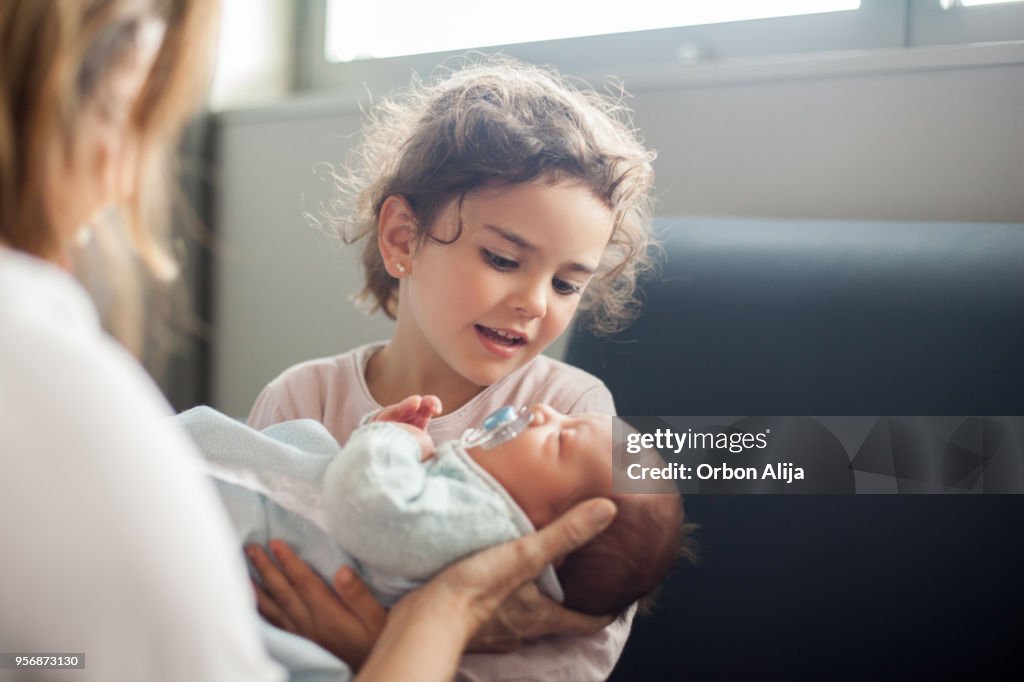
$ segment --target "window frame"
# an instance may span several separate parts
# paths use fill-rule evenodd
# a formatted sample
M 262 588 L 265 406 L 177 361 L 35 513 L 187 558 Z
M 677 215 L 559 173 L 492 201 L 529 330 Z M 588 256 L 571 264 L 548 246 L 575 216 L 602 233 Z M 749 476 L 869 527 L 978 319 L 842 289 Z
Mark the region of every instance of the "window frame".
M 947 9 L 942 9 L 940 0 L 903 0 L 907 3 L 908 37 L 906 47 L 914 47 L 1014 41 L 1024 40 L 1024 2 L 966 7 L 957 5 Z
M 378 94 L 407 84 L 412 73 L 427 77 L 441 66 L 456 67 L 467 54 L 503 54 L 532 63 L 548 65 L 591 82 L 600 82 L 610 76 L 625 78 L 635 74 L 682 72 L 688 67 L 712 68 L 721 63 L 762 65 L 780 61 L 820 62 L 827 56 L 892 49 L 1024 39 L 1024 3 L 943 9 L 939 0 L 862 0 L 861 9 L 855 10 L 562 39 L 465 50 L 336 63 L 329 63 L 325 57 L 325 25 L 327 0 L 303 0 L 297 4 L 297 46 L 294 88 L 296 92 L 328 91 L 335 95 L 362 98 L 370 85 Z

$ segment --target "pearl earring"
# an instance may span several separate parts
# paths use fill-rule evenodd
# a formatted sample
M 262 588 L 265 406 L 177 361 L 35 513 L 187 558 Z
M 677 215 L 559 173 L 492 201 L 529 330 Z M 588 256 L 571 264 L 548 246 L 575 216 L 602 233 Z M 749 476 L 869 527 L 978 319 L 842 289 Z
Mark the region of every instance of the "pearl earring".
M 81 228 L 77 233 L 75 237 L 75 243 L 77 247 L 82 248 L 88 245 L 92 239 L 93 233 L 93 228 L 90 224 Z
M 396 263 L 396 267 L 397 271 L 401 274 L 405 274 L 406 270 L 405 266 L 401 263 Z

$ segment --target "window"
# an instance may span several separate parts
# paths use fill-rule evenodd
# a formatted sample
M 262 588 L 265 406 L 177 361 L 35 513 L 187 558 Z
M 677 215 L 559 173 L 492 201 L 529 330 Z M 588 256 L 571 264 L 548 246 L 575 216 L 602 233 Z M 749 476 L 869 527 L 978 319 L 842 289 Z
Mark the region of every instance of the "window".
M 359 97 L 370 83 L 376 93 L 406 84 L 412 71 L 428 76 L 441 64 L 451 65 L 469 49 L 501 53 L 530 62 L 549 65 L 595 83 L 614 75 L 630 80 L 637 74 L 676 72 L 691 65 L 791 58 L 814 60 L 814 54 L 1001 41 L 1024 40 L 1024 2 L 1001 0 L 776 0 L 676 0 L 627 0 L 629 12 L 622 11 L 623 1 L 521 0 L 501 6 L 476 0 L 443 0 L 381 3 L 384 13 L 371 3 L 348 0 L 306 0 L 298 5 L 299 47 L 295 89 L 319 89 Z M 425 28 L 433 22 L 444 29 Z M 583 5 L 587 10 L 566 10 Z
M 338 62 L 517 44 L 548 40 L 629 32 L 858 9 L 861 0 L 718 0 L 714 2 L 682 2 L 668 3 L 663 0 L 632 0 L 624 12 L 622 0 L 520 0 L 503 8 L 478 0 L 393 0 L 389 2 L 363 3 L 346 0 L 327 0 L 325 28 L 325 57 L 330 62 Z

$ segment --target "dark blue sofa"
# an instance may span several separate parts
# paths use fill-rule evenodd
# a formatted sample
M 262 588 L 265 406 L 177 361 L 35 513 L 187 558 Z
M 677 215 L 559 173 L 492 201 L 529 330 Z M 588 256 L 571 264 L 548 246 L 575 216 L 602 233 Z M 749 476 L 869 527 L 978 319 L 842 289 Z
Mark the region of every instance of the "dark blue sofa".
M 1024 415 L 1024 225 L 856 222 L 694 218 L 659 222 L 665 250 L 660 270 L 642 284 L 647 301 L 642 316 L 627 330 L 607 339 L 575 332 L 566 359 L 604 379 L 623 415 Z M 613 680 L 856 679 L 988 678 L 1006 668 L 1020 670 L 1016 644 L 1024 630 L 1024 495 L 693 495 L 685 500 L 689 517 L 698 523 L 703 563 L 681 566 L 670 580 L 654 616 L 638 621 Z

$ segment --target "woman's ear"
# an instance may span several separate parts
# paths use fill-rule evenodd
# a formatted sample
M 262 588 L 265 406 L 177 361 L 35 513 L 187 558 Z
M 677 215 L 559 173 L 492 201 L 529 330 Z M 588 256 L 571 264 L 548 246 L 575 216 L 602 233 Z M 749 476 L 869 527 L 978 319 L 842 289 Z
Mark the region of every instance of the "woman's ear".
M 419 226 L 412 208 L 405 196 L 395 194 L 387 197 L 382 204 L 379 216 L 377 233 L 379 250 L 387 271 L 393 278 L 402 278 L 411 272 L 412 263 Z

